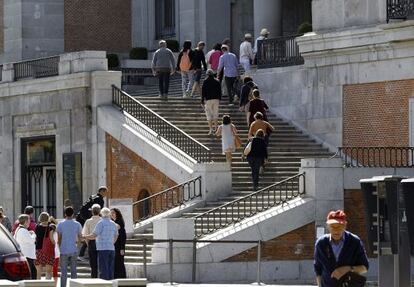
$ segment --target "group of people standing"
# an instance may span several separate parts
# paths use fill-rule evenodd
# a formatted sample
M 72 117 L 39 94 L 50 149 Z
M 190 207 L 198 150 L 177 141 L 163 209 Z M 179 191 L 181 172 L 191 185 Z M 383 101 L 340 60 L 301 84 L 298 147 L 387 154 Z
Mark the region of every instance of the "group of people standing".
M 107 191 L 107 187 L 101 186 L 97 194 L 90 197 L 76 217 L 73 206 L 66 206 L 64 210 L 64 219 L 58 223 L 56 219 L 45 212 L 40 213 L 37 224 L 33 218 L 34 210 L 33 206 L 27 206 L 12 227 L 9 219 L 3 213 L 2 207 L 0 207 L 0 221 L 12 234 L 21 248 L 22 253 L 26 258 L 30 268 L 32 279 L 40 279 L 44 271 L 46 279 L 54 278 L 57 282 L 59 265 L 61 273 L 61 286 L 65 287 L 67 279 L 67 268 L 70 267 L 71 278 L 77 278 L 78 247 L 83 243 L 87 245 L 91 270 L 91 278 L 99 278 L 107 280 L 118 278 L 126 278 L 126 272 L 124 262 L 126 238 L 125 223 L 122 214 L 119 209 L 115 208 L 110 209 L 104 206 L 104 198 Z

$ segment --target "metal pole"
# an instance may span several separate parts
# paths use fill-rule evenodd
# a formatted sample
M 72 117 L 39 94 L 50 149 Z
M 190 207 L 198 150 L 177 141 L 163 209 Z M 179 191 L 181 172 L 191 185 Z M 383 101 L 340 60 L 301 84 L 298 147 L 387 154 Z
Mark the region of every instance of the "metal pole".
M 173 282 L 173 240 L 171 239 L 169 239 L 169 262 L 170 266 L 169 264 L 170 274 L 170 283 L 172 286 Z
M 261 283 L 261 240 L 258 241 L 257 252 L 257 284 L 260 285 Z
M 146 238 L 144 238 L 143 241 L 143 252 L 144 268 L 144 277 L 147 278 L 147 260 L 146 245 Z
M 196 279 L 196 248 L 197 240 L 195 237 L 193 240 L 193 249 L 192 253 L 193 251 L 192 266 L 192 283 L 195 283 Z

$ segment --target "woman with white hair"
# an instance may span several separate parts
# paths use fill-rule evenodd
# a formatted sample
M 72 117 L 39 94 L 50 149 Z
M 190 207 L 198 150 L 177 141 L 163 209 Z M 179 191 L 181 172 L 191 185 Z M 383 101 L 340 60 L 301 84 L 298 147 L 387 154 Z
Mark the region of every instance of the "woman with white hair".
M 105 207 L 101 211 L 101 215 L 102 219 L 98 222 L 91 236 L 85 237 L 88 239 L 96 239 L 96 247 L 98 254 L 98 258 L 99 278 L 106 280 L 110 280 L 114 279 L 115 250 L 115 246 L 114 245 L 118 237 L 118 229 L 116 223 L 111 220 L 111 213 L 110 209 Z

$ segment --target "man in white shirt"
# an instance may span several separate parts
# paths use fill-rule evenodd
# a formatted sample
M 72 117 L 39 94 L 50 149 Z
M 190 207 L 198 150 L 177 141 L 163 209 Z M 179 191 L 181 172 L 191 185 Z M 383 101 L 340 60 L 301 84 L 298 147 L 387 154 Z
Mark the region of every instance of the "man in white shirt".
M 99 215 L 101 210 L 101 208 L 99 204 L 94 204 L 92 207 L 92 217 L 85 222 L 82 232 L 82 234 L 85 238 L 88 235 L 92 234 L 97 224 L 101 219 Z M 89 259 L 91 270 L 91 278 L 98 278 L 98 263 L 97 258 L 96 241 L 91 239 L 87 239 L 88 251 Z
M 245 40 L 241 43 L 240 48 L 240 63 L 243 67 L 246 72 L 250 70 L 251 65 L 251 61 L 255 60 L 254 59 L 254 56 L 251 43 L 252 39 L 252 35 L 250 33 L 246 33 L 248 34 L 245 34 Z
M 25 256 L 29 264 L 32 279 L 37 279 L 37 273 L 36 268 L 34 262 L 36 258 L 36 244 L 35 246 L 36 239 L 36 235 L 34 231 L 28 229 L 30 223 L 30 219 L 29 215 L 25 214 L 21 214 L 18 218 L 19 226 L 15 229 L 14 237 L 20 246 L 22 254 Z
M 253 50 L 254 56 L 257 62 L 258 45 L 258 43 L 259 41 L 267 39 L 270 33 L 266 28 L 263 28 L 260 33 L 260 35 L 255 41 L 254 47 Z

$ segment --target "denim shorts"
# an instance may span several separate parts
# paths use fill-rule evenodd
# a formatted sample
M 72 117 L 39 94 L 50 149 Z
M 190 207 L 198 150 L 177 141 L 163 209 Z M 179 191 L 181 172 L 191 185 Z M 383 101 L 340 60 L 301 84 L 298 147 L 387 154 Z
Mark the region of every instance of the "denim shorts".
M 202 72 L 201 70 L 196 70 L 194 74 L 193 79 L 195 82 L 200 82 L 201 78 Z

